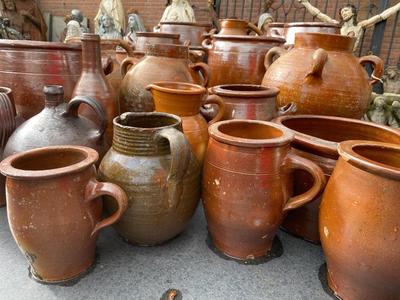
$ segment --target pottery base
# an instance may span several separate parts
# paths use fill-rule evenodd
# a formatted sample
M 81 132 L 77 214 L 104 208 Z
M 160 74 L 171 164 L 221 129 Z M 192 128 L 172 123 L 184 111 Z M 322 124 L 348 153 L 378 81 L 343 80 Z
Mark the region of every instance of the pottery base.
M 332 299 L 342 299 L 337 295 L 336 295 L 329 285 L 328 280 L 327 264 L 325 263 L 320 266 L 318 274 L 319 279 L 324 290 L 328 295 L 332 297 Z

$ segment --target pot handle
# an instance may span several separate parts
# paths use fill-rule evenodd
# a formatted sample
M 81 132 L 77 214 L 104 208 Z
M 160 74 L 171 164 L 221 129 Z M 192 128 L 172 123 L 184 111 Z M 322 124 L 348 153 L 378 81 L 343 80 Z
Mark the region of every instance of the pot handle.
M 209 121 L 209 125 L 211 125 L 216 122 L 221 120 L 224 114 L 225 106 L 224 102 L 221 97 L 217 96 L 219 95 L 211 94 L 213 95 L 209 95 L 205 101 L 204 104 L 216 104 L 218 107 L 218 112 L 216 116 L 212 119 Z
M 297 111 L 297 107 L 295 103 L 293 102 L 288 103 L 288 104 L 278 108 L 278 116 L 290 115 L 291 114 L 295 113 Z
M 276 47 L 271 48 L 267 53 L 264 60 L 264 64 L 266 71 L 274 61 L 274 59 L 277 55 L 278 58 L 287 53 L 287 50 L 283 48 L 279 47 L 276 46 Z
M 257 26 L 256 27 L 253 23 L 249 22 L 248 21 L 248 25 L 247 25 L 250 30 L 254 32 L 258 35 L 260 36 L 264 34 L 263 33 Z
M 193 64 L 192 62 L 189 66 L 189 67 L 195 71 L 200 71 L 204 79 L 202 84 L 201 85 L 205 87 L 206 87 L 209 81 L 210 71 L 210 67 L 206 64 L 201 62 Z
M 324 67 L 328 59 L 328 55 L 327 51 L 321 48 L 318 48 L 320 49 L 315 50 L 312 56 L 312 63 L 310 71 L 306 74 L 305 78 L 308 78 L 309 76 L 313 76 L 316 78 L 321 78 Z
M 106 218 L 96 224 L 95 225 L 91 235 L 92 236 L 97 233 L 101 229 L 111 225 L 117 222 L 122 216 L 128 207 L 128 198 L 126 194 L 123 189 L 116 185 L 112 183 L 104 182 L 99 182 L 93 178 L 88 183 L 85 189 L 85 202 L 87 203 L 101 196 L 106 195 L 113 197 L 118 203 L 118 208 L 116 212 L 109 217 Z
M 80 105 L 82 104 L 86 104 L 95 112 L 98 117 L 100 121 L 100 126 L 98 133 L 99 137 L 103 135 L 107 127 L 107 115 L 103 107 L 102 106 L 95 98 L 87 96 L 82 96 L 78 95 L 73 98 L 67 105 L 65 113 L 62 115 L 65 115 L 73 117 L 78 117 L 78 110 Z
M 169 208 L 173 208 L 177 207 L 181 199 L 183 191 L 183 182 L 182 182 L 184 178 L 190 163 L 192 153 L 191 151 L 191 147 L 186 138 L 184 134 L 180 131 L 174 128 L 167 128 L 159 131 L 154 136 L 155 140 L 167 139 L 169 142 L 171 154 L 171 165 L 169 174 L 167 178 L 168 186 L 168 202 Z
M 207 50 L 211 50 L 213 46 L 213 43 L 211 38 L 210 37 L 206 37 L 202 42 L 202 47 Z
M 125 77 L 126 73 L 128 72 L 130 68 L 136 64 L 133 58 L 131 57 L 127 57 L 122 61 L 121 68 L 121 73 L 122 77 Z
M 324 174 L 321 168 L 310 160 L 301 157 L 292 153 L 289 153 L 285 161 L 284 165 L 290 170 L 300 169 L 310 173 L 314 180 L 314 184 L 309 190 L 302 194 L 294 197 L 291 197 L 284 206 L 283 211 L 284 212 L 295 209 L 304 205 L 313 200 L 320 192 L 325 187 L 326 181 Z
M 359 63 L 363 66 L 368 63 L 371 63 L 373 67 L 373 73 L 371 74 L 371 78 L 369 81 L 370 85 L 372 85 L 382 80 L 380 79 L 383 74 L 384 68 L 384 64 L 381 58 L 378 57 L 374 55 L 368 55 L 360 58 L 359 59 Z
M 128 56 L 129 57 L 133 57 L 134 55 L 134 50 L 130 44 L 126 41 L 122 39 L 119 39 L 118 42 L 119 46 L 120 46 L 127 52 Z

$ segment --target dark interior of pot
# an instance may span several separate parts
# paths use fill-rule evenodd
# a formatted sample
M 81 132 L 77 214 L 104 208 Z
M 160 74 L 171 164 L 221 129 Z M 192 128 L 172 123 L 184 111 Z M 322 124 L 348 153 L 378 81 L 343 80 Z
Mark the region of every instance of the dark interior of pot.
M 219 87 L 221 88 L 221 89 L 229 91 L 247 91 L 251 92 L 258 91 L 264 91 L 268 90 L 268 88 L 258 85 L 223 85 Z
M 386 148 L 378 146 L 368 145 L 358 145 L 353 147 L 353 151 L 358 154 L 368 159 L 391 167 L 400 169 L 400 150 L 393 148 Z
M 178 124 L 179 120 L 175 118 L 171 115 L 171 116 L 165 114 L 159 113 L 150 113 L 148 114 L 125 114 L 121 115 L 121 117 L 117 119 L 117 123 L 121 124 L 121 125 L 125 126 L 148 129 L 154 128 L 165 127 Z
M 274 127 L 257 123 L 241 122 L 234 122 L 230 123 L 224 124 L 218 126 L 218 130 L 222 133 L 233 137 L 249 139 L 272 139 L 280 137 L 284 134 L 282 131 Z
M 40 171 L 61 168 L 73 165 L 81 162 L 87 158 L 87 153 L 76 149 L 44 149 L 43 151 L 37 152 L 27 154 L 16 159 L 10 164 L 17 169 L 27 171 Z

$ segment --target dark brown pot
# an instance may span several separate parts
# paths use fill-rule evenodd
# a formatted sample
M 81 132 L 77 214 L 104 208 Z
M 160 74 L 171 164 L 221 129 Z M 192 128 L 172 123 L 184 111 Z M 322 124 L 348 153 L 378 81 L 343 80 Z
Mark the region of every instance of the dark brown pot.
M 297 33 L 294 48 L 273 62 L 273 57 L 286 52 L 280 48 L 274 48 L 269 51 L 266 57 L 266 72 L 261 85 L 278 88 L 280 92 L 277 98 L 279 105 L 286 105 L 292 101 L 296 103 L 298 114 L 309 114 L 328 115 L 360 119 L 366 110 L 371 96 L 372 84 L 378 81 L 383 72 L 383 61 L 378 57 L 371 55 L 358 58 L 352 54 L 354 38 L 338 35 L 315 33 Z M 367 73 L 362 66 L 367 63 L 372 63 L 374 67 L 373 79 L 369 79 Z
M 61 43 L 49 42 L 28 41 L 0 40 L 0 86 L 8 86 L 13 90 L 14 98 L 17 111 L 25 120 L 40 112 L 43 108 L 42 93 L 43 86 L 47 84 L 61 85 L 64 86 L 66 99 L 70 99 L 75 85 L 79 78 L 81 71 L 81 47 L 78 45 L 69 45 Z
M 113 184 L 96 182 L 96 169 L 94 165 L 98 157 L 97 152 L 90 148 L 74 146 L 58 146 L 31 150 L 14 155 L 4 160 L 0 165 L 0 172 L 7 177 L 7 207 L 10 227 L 14 238 L 18 246 L 27 259 L 30 265 L 30 271 L 34 278 L 41 282 L 53 283 L 71 280 L 86 271 L 94 263 L 97 233 L 101 228 L 111 225 L 119 219 L 127 208 L 128 203 L 126 195 L 121 188 Z M 102 207 L 102 202 L 99 197 L 105 194 L 114 197 L 117 203 L 118 209 L 115 214 L 101 221 Z
M 285 45 L 295 45 L 295 35 L 298 33 L 319 33 L 336 34 L 340 34 L 340 30 L 341 26 L 338 24 L 327 23 L 321 22 L 294 22 L 290 23 L 284 23 L 284 37 L 286 41 Z
M 320 226 L 322 247 L 326 257 L 328 272 L 328 285 L 340 299 L 356 300 L 361 299 L 369 300 L 376 299 L 400 299 L 400 257 L 399 218 L 400 204 L 399 200 L 400 188 L 400 145 L 363 141 L 348 141 L 339 144 L 338 151 L 340 156 L 325 191 L 321 205 L 320 216 Z
M 203 47 L 208 53 L 208 64 L 211 70 L 211 74 L 209 84 L 210 87 L 224 84 L 260 84 L 265 73 L 264 59 L 266 54 L 271 47 L 283 45 L 285 39 L 261 36 L 245 36 L 223 35 L 213 35 L 203 41 Z
M 121 67 L 122 72 L 125 76 L 122 82 L 119 98 L 121 112 L 127 112 L 131 111 L 140 112 L 146 111 L 149 112 L 154 111 L 154 103 L 150 92 L 145 89 L 150 84 L 157 81 L 174 81 L 200 84 L 204 86 L 207 85 L 209 76 L 209 69 L 207 65 L 203 63 L 199 63 L 193 64 L 189 59 L 189 51 L 188 46 L 167 44 L 158 44 L 152 45 L 148 44 L 146 50 L 146 57 L 137 64 L 132 58 L 125 59 Z
M 202 197 L 209 231 L 216 247 L 228 256 L 238 259 L 251 259 L 266 255 L 271 248 L 274 237 L 283 219 L 285 213 L 301 206 L 312 200 L 324 186 L 325 180 L 322 170 L 315 164 L 290 152 L 290 143 L 294 137 L 291 132 L 283 127 L 269 122 L 250 120 L 230 120 L 215 123 L 209 127 L 210 138 L 204 164 Z M 315 181 L 313 186 L 303 194 L 293 198 L 289 198 L 289 172 L 297 169 L 301 169 L 311 173 Z
M 159 244 L 171 239 L 184 230 L 187 223 L 195 212 L 200 196 L 200 167 L 191 150 L 190 146 L 182 132 L 182 127 L 180 117 L 164 113 L 125 113 L 114 119 L 114 136 L 113 145 L 100 164 L 99 172 L 102 179 L 118 184 L 126 191 L 129 198 L 129 209 L 120 222 L 116 224 L 115 228 L 128 242 L 141 245 L 152 245 Z M 112 201 L 107 200 L 106 205 L 109 211 L 113 211 L 117 208 Z
M 203 40 L 203 35 L 208 33 L 212 29 L 212 24 L 208 23 L 196 23 L 174 22 L 161 22 L 159 28 L 161 33 L 180 34 L 180 40 L 182 45 L 186 41 L 190 40 L 190 46 L 194 48 L 200 48 Z
M 224 19 L 220 20 L 220 25 L 221 29 L 219 30 L 218 34 L 223 35 L 247 35 L 251 32 L 253 32 L 258 35 L 263 35 L 262 31 L 256 26 L 250 22 L 246 21 L 247 20 L 233 19 Z
M 367 122 L 351 119 L 323 116 L 301 115 L 295 116 L 286 116 L 275 119 L 274 122 L 282 125 L 294 133 L 295 137 L 292 143 L 293 152 L 300 156 L 308 159 L 320 166 L 328 180 L 335 166 L 338 157 L 337 148 L 337 143 L 348 140 L 357 139 L 386 142 L 389 143 L 400 144 L 400 131 L 389 127 Z M 314 201 L 296 210 L 289 213 L 284 221 L 283 226 L 288 232 L 318 244 L 320 240 L 320 235 L 318 229 L 318 221 L 319 209 L 322 193 L 315 197 Z M 312 184 L 312 178 L 307 174 L 297 170 L 294 175 L 294 194 L 304 193 Z
M 284 29 L 284 27 L 285 23 L 275 22 L 273 22 L 268 24 L 268 27 L 264 35 L 274 37 L 278 37 L 285 38 Z
M 135 51 L 140 51 L 144 53 L 146 44 L 181 44 L 180 39 L 180 35 L 178 34 L 165 33 L 149 32 L 137 32 L 136 35 L 137 39 L 135 45 Z

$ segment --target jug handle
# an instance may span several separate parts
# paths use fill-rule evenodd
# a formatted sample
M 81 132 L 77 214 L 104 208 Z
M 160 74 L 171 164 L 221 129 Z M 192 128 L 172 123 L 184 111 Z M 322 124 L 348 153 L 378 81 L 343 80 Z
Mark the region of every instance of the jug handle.
M 183 180 L 185 176 L 190 163 L 191 157 L 192 156 L 191 147 L 186 138 L 182 132 L 174 128 L 167 128 L 159 131 L 155 134 L 154 139 L 158 141 L 162 139 L 168 139 L 171 153 L 171 165 L 168 177 L 167 176 L 168 188 L 168 204 L 170 209 L 178 206 L 182 196 L 183 190 Z
M 264 65 L 266 70 L 268 70 L 268 69 L 274 61 L 274 59 L 277 55 L 278 58 L 287 53 L 287 50 L 283 48 L 279 47 L 276 46 L 276 47 L 271 48 L 267 53 L 264 60 Z
M 213 94 L 208 96 L 203 105 L 206 104 L 216 104 L 218 107 L 218 112 L 216 116 L 212 119 L 209 121 L 209 125 L 211 125 L 216 122 L 221 120 L 224 114 L 225 108 L 225 106 L 224 102 L 220 96 Z
M 210 67 L 206 64 L 201 62 L 193 64 L 192 62 L 189 66 L 189 67 L 195 71 L 200 71 L 204 79 L 202 84 L 201 85 L 205 87 L 206 87 L 209 81 L 210 71 Z
M 384 64 L 381 58 L 378 57 L 374 55 L 368 55 L 360 58 L 359 59 L 359 63 L 363 66 L 368 63 L 371 63 L 373 67 L 373 72 L 371 75 L 371 79 L 369 80 L 369 84 L 372 85 L 382 80 L 380 78 L 382 77 L 384 69 Z
M 257 34 L 257 35 L 262 36 L 263 34 L 263 32 L 256 26 L 252 23 L 250 22 L 248 22 L 248 25 L 247 25 L 249 29 Z
M 291 197 L 284 206 L 283 211 L 284 212 L 298 208 L 310 202 L 322 191 L 325 186 L 326 182 L 325 176 L 321 168 L 310 160 L 301 157 L 292 153 L 289 153 L 285 161 L 284 165 L 287 169 L 292 170 L 299 169 L 303 170 L 307 172 L 312 176 L 314 180 L 314 184 L 309 190 L 302 194 L 294 197 Z
M 305 78 L 308 78 L 309 76 L 313 76 L 316 78 L 321 78 L 324 67 L 328 59 L 328 55 L 327 51 L 321 48 L 318 48 L 320 49 L 315 50 L 312 56 L 312 63 L 310 71 L 306 74 Z
M 207 50 L 211 50 L 213 46 L 213 43 L 211 38 L 210 37 L 206 37 L 202 42 L 202 47 Z
M 91 236 L 94 236 L 99 230 L 103 228 L 111 225 L 117 222 L 122 216 L 128 208 L 128 198 L 124 190 L 117 185 L 112 183 L 104 182 L 99 182 L 93 178 L 87 183 L 85 190 L 85 204 L 101 196 L 106 195 L 113 197 L 118 203 L 118 208 L 116 212 L 110 216 L 97 223 L 92 231 Z
M 98 135 L 101 136 L 103 135 L 106 129 L 107 125 L 107 116 L 105 111 L 101 104 L 94 98 L 93 97 L 76 95 L 67 105 L 66 110 L 63 115 L 65 115 L 73 117 L 78 117 L 78 110 L 80 105 L 82 104 L 86 104 L 95 112 L 98 117 L 100 121 L 100 127 L 98 131 Z
M 126 73 L 128 72 L 130 68 L 136 64 L 133 59 L 132 57 L 127 57 L 122 61 L 121 68 L 121 73 L 122 77 L 125 77 Z
M 297 111 L 297 107 L 295 103 L 293 102 L 291 102 L 283 106 L 278 108 L 278 116 L 282 116 L 291 114 L 296 112 Z
M 134 55 L 134 50 L 130 44 L 127 41 L 120 39 L 118 41 L 119 46 L 120 46 L 127 52 L 128 56 L 129 57 L 133 57 Z

